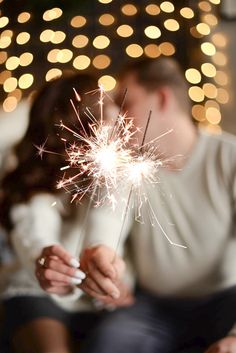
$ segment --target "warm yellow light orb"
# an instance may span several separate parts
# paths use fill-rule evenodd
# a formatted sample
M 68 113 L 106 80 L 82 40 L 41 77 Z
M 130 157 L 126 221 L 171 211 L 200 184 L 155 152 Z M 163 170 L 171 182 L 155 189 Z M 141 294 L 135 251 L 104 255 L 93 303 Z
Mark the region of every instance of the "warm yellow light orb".
M 26 73 L 27 74 L 23 74 L 19 79 L 18 84 L 21 89 L 26 89 L 28 88 L 33 84 L 34 78 L 32 74 Z
M 205 42 L 201 44 L 201 49 L 204 54 L 209 56 L 213 56 L 216 52 L 215 46 L 211 43 L 209 42 Z
M 144 31 L 146 36 L 149 38 L 154 39 L 156 39 L 160 37 L 161 36 L 161 32 L 159 28 L 156 26 L 152 26 L 154 25 L 146 27 Z
M 22 32 L 18 34 L 16 38 L 16 40 L 17 44 L 22 45 L 27 43 L 30 39 L 30 34 L 27 32 Z
M 179 30 L 180 27 L 178 22 L 174 19 L 169 19 L 164 21 L 164 26 L 167 30 L 171 31 L 175 31 Z
M 204 99 L 204 94 L 203 90 L 200 87 L 196 86 L 192 86 L 194 87 L 190 87 L 188 92 L 191 99 L 196 102 L 202 102 Z
M 175 52 L 175 48 L 173 44 L 169 42 L 164 42 L 159 45 L 159 49 L 161 53 L 162 54 L 166 56 L 172 56 Z
M 85 25 L 87 21 L 85 17 L 83 16 L 76 16 L 72 18 L 71 22 L 71 26 L 75 28 L 79 28 L 84 26 Z
M 54 31 L 50 29 L 48 29 L 44 30 L 42 33 L 41 31 L 40 37 L 40 41 L 45 42 L 50 42 L 52 39 L 54 35 Z
M 105 26 L 109 26 L 113 24 L 115 20 L 115 19 L 111 14 L 107 13 L 102 15 L 99 18 L 99 23 Z
M 107 4 L 113 1 L 111 0 L 98 0 L 100 3 Z
M 147 56 L 151 58 L 156 58 L 160 56 L 161 54 L 160 50 L 159 49 L 158 45 L 154 44 L 147 44 L 149 45 L 145 46 L 144 51 L 146 55 Z
M 77 69 L 79 70 L 83 70 L 87 68 L 90 64 L 91 61 L 89 57 L 85 55 L 80 55 L 76 57 L 73 62 L 73 66 Z
M 160 9 L 158 5 L 154 4 L 150 4 L 146 6 L 145 10 L 149 15 L 154 16 L 158 15 L 160 13 Z
M 201 65 L 201 70 L 203 74 L 207 77 L 214 77 L 216 74 L 216 69 L 214 65 L 210 63 L 205 63 Z
M 205 23 L 199 23 L 196 27 L 197 30 L 200 34 L 205 35 L 209 35 L 210 33 L 210 27 Z
M 86 46 L 88 44 L 89 40 L 87 36 L 83 35 L 78 35 L 74 37 L 72 41 L 72 45 L 77 48 L 82 48 Z
M 220 104 L 227 104 L 229 101 L 229 95 L 227 91 L 228 90 L 226 90 L 222 88 L 218 88 L 218 91 L 216 99 Z
M 5 16 L 1 16 L 3 17 L 0 17 L 0 28 L 2 28 L 6 26 L 9 22 L 9 18 Z
M 27 66 L 31 64 L 33 60 L 33 56 L 32 53 L 28 52 L 26 52 L 20 55 L 20 65 L 23 66 Z
M 29 12 L 23 12 L 19 14 L 17 20 L 19 23 L 25 23 L 29 20 L 31 16 Z
M 194 17 L 194 13 L 192 9 L 188 7 L 183 7 L 180 11 L 181 16 L 187 19 L 190 19 Z
M 122 25 L 117 28 L 117 34 L 122 37 L 130 37 L 133 33 L 133 28 L 130 26 L 126 24 Z
M 73 52 L 71 50 L 67 49 L 61 49 L 57 54 L 56 58 L 58 62 L 62 63 L 66 63 L 70 61 L 71 60 L 73 56 Z
M 192 68 L 188 69 L 187 69 L 185 73 L 185 78 L 186 76 L 187 81 L 193 84 L 196 84 L 200 82 L 201 80 L 201 76 L 200 72 L 196 69 Z
M 211 99 L 215 99 L 217 96 L 217 90 L 216 86 L 210 83 L 205 83 L 203 86 L 203 91 L 206 97 Z
M 106 68 L 110 65 L 111 61 L 110 57 L 106 55 L 102 55 L 104 54 L 96 56 L 93 60 L 93 66 L 96 67 L 96 68 L 101 70 Z
M 206 111 L 204 106 L 197 104 L 192 107 L 192 115 L 194 119 L 200 122 L 204 121 L 206 117 Z
M 46 21 L 51 21 L 56 19 L 60 17 L 61 15 L 62 17 L 62 13 L 63 13 L 61 9 L 56 7 L 51 9 L 50 9 L 44 12 L 43 16 L 43 20 Z
M 216 52 L 214 56 L 213 55 L 212 60 L 216 65 L 221 66 L 225 66 L 228 62 L 228 60 L 225 54 L 221 52 Z
M 105 75 L 101 77 L 100 77 L 98 81 L 98 83 L 102 85 L 105 91 L 110 91 L 115 88 L 116 84 L 116 81 L 114 77 L 109 75 Z
M 47 72 L 45 77 L 46 81 L 49 81 L 57 77 L 60 77 L 62 75 L 62 71 L 60 69 L 56 68 L 53 68 L 51 69 Z
M 63 42 L 65 40 L 66 36 L 66 34 L 64 32 L 60 31 L 55 31 L 53 34 L 52 39 L 51 37 L 51 42 L 54 44 L 58 44 Z
M 127 45 L 126 52 L 128 56 L 136 58 L 141 56 L 143 54 L 143 50 L 141 46 L 137 44 L 130 44 L 128 47 Z
M 161 3 L 160 6 L 161 10 L 164 12 L 169 13 L 173 12 L 175 8 L 174 7 L 173 3 L 172 3 L 169 1 L 165 1 Z
M 7 79 L 4 83 L 3 88 L 5 92 L 11 92 L 15 90 L 17 86 L 17 79 L 15 77 L 11 77 Z
M 212 8 L 208 1 L 201 1 L 198 3 L 198 7 L 203 11 L 205 12 L 209 12 L 213 9 Z
M 18 67 L 20 63 L 20 59 L 18 57 L 14 56 L 10 57 L 7 60 L 5 65 L 8 70 L 14 70 Z
M 8 47 L 11 43 L 12 39 L 11 41 L 11 37 L 7 36 L 1 36 L 0 39 L 0 49 L 4 49 Z
M 56 63 L 57 61 L 57 56 L 60 51 L 59 49 L 54 49 L 50 50 L 47 56 L 47 60 L 52 63 Z
M 212 41 L 217 47 L 224 48 L 227 44 L 227 40 L 225 36 L 221 33 L 215 33 L 212 37 Z
M 8 56 L 6 51 L 1 51 L 0 54 L 0 64 L 2 64 L 7 60 Z
M 131 4 L 127 4 L 123 6 L 122 6 L 121 10 L 123 14 L 125 14 L 127 16 L 132 16 L 136 14 L 137 13 L 137 9 L 135 5 Z
M 98 49 L 103 49 L 109 46 L 110 42 L 109 38 L 107 36 L 103 35 L 100 35 L 96 37 L 95 38 L 93 41 L 93 46 L 97 48 Z
M 216 125 L 214 124 L 219 124 L 221 120 L 221 114 L 219 110 L 213 107 L 211 107 L 206 109 L 206 118 L 210 123 Z
M 14 111 L 17 105 L 17 99 L 14 97 L 9 97 L 5 99 L 3 103 L 3 110 L 6 112 L 10 112 Z
M 227 74 L 223 71 L 220 71 L 220 70 L 216 72 L 215 78 L 214 78 L 216 83 L 222 86 L 224 86 L 228 84 L 229 80 L 229 78 Z

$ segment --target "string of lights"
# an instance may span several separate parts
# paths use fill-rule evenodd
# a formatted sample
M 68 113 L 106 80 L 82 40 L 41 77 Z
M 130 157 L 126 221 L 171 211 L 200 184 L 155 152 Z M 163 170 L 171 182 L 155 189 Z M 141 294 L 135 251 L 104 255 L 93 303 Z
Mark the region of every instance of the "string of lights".
M 61 1 L 31 2 L 26 1 L 23 10 L 16 0 L 11 0 L 11 6 L 4 0 L 0 0 L 0 83 L 3 88 L 1 95 L 4 111 L 9 112 L 13 111 L 22 98 L 29 96 L 44 82 L 61 75 L 67 70 L 93 71 L 98 75 L 100 83 L 109 91 L 116 86 L 116 71 L 125 61 L 134 60 L 143 56 L 156 58 L 162 55 L 176 57 L 182 65 L 189 85 L 189 95 L 193 103 L 192 110 L 193 118 L 200 124 L 208 127 L 215 132 L 220 132 L 221 112 L 221 105 L 227 103 L 229 99 L 227 88 L 229 80 L 226 70 L 227 58 L 224 51 L 227 44 L 227 39 L 225 35 L 217 31 L 218 18 L 217 13 L 221 0 L 213 0 L 149 1 L 143 1 L 91 0 L 86 2 L 86 7 L 83 1 L 73 1 L 66 3 Z

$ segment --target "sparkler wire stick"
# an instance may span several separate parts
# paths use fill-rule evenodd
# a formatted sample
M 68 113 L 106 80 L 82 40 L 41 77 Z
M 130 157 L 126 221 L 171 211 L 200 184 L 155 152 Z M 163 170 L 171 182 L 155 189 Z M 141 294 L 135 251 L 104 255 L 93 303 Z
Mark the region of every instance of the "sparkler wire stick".
M 110 139 L 111 139 L 115 131 L 116 126 L 118 122 L 118 120 L 122 112 L 124 105 L 124 104 L 126 97 L 127 93 L 127 89 L 126 87 L 124 94 L 122 98 L 122 100 L 118 114 L 116 119 L 112 130 L 111 133 Z
M 124 226 L 126 219 L 126 218 L 128 214 L 129 206 L 133 190 L 134 186 L 134 185 L 132 182 L 130 189 L 128 197 L 126 204 L 125 210 L 124 212 L 123 219 L 119 235 L 115 251 L 114 257 L 112 262 L 114 262 L 120 243 L 122 237 Z M 151 117 L 152 111 L 150 110 L 145 128 L 143 136 L 142 141 L 140 148 L 141 152 L 144 144 L 147 132 Z
M 89 201 L 84 218 L 82 224 L 81 231 L 80 229 L 80 234 L 76 249 L 75 253 L 75 257 L 78 258 L 79 258 L 79 254 L 81 249 L 80 248 L 81 244 L 84 239 L 86 229 L 87 225 L 88 218 L 91 207 L 94 200 L 94 197 L 96 193 L 98 185 L 97 184 L 94 188 L 89 200 Z

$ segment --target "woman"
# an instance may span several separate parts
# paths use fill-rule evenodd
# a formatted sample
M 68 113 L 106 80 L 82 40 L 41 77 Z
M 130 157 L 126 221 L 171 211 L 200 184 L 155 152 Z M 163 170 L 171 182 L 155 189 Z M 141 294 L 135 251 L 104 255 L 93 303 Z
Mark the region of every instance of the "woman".
M 29 126 L 24 138 L 18 145 L 15 151 L 18 162 L 16 169 L 6 176 L 3 181 L 0 200 L 1 222 L 9 232 L 12 245 L 20 261 L 20 267 L 8 277 L 8 283 L 3 294 L 4 324 L 4 338 L 9 341 L 13 351 L 17 353 L 44 353 L 48 352 L 69 353 L 73 352 L 72 343 L 72 338 L 80 339 L 87 330 L 87 326 L 91 327 L 96 322 L 97 316 L 93 311 L 93 305 L 87 297 L 81 297 L 81 291 L 77 287 L 85 277 L 84 273 L 79 270 L 79 263 L 72 255 L 78 244 L 78 240 L 85 207 L 78 206 L 75 202 L 71 203 L 71 196 L 55 187 L 62 175 L 60 170 L 65 164 L 65 149 L 68 143 L 73 143 L 74 136 L 65 129 L 59 131 L 60 122 L 74 129 L 81 129 L 70 101 L 72 97 L 76 110 L 80 104 L 80 118 L 86 131 L 88 131 L 88 119 L 84 113 L 85 107 L 89 106 L 97 117 L 97 96 L 85 93 L 96 89 L 96 82 L 91 76 L 79 74 L 61 77 L 46 84 L 39 92 L 33 102 L 30 114 Z M 59 294 L 51 296 L 41 289 L 35 277 L 35 264 L 42 255 L 55 251 L 60 255 L 50 257 L 53 266 L 53 261 L 59 261 L 64 272 L 63 278 L 52 283 L 45 276 L 40 286 L 50 292 Z M 43 146 L 38 151 L 42 158 L 38 159 L 36 146 Z M 54 153 L 42 153 L 44 148 Z M 41 261 L 41 267 L 46 270 L 46 265 Z M 81 103 L 78 98 L 77 91 L 81 97 Z

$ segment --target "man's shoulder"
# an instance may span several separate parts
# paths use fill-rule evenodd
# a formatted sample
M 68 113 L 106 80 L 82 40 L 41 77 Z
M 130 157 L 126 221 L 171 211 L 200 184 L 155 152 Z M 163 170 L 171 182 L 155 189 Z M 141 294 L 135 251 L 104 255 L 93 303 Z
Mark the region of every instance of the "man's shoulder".
M 223 131 L 222 133 L 218 134 L 213 134 L 208 132 L 204 130 L 200 130 L 200 133 L 205 139 L 209 145 L 214 146 L 228 150 L 235 151 L 236 154 L 236 136 L 230 133 Z

